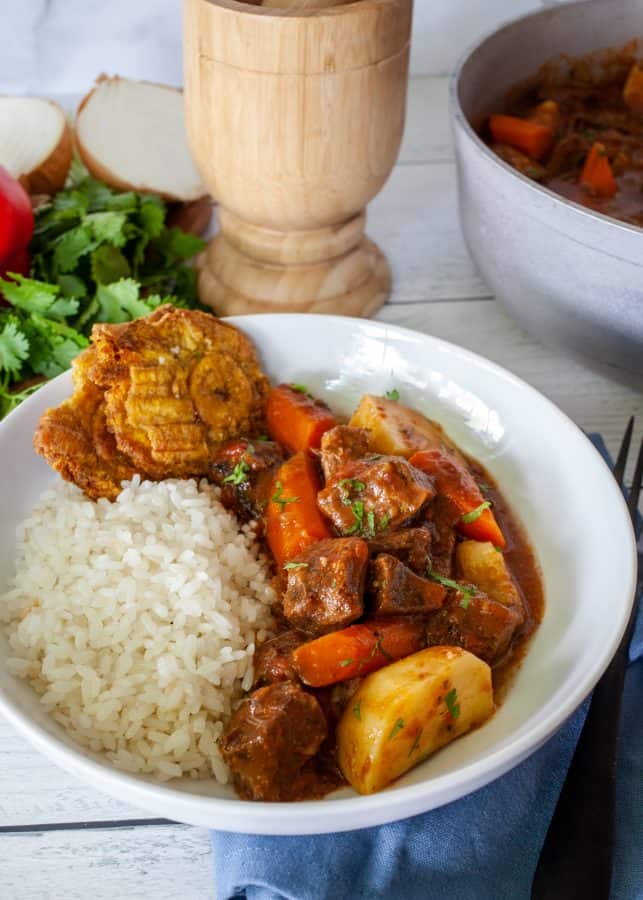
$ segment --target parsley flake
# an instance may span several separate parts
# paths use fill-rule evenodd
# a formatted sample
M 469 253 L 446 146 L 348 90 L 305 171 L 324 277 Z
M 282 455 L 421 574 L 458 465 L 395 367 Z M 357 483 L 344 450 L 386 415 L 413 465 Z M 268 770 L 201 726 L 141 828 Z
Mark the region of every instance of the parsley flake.
M 365 490 L 366 486 L 364 482 L 354 479 L 347 478 L 339 481 L 338 486 L 342 495 L 343 501 L 346 505 L 350 492 L 352 491 L 359 493 Z
M 390 732 L 387 739 L 389 741 L 395 738 L 400 731 L 404 728 L 405 724 L 404 720 L 402 718 L 398 718 Z
M 492 503 L 488 499 L 480 504 L 477 508 L 461 516 L 461 521 L 465 524 L 471 524 L 478 520 L 483 513 L 484 512 L 491 507 Z
M 386 392 L 385 395 L 386 399 L 396 402 L 400 400 L 400 392 L 395 388 Z
M 462 594 L 462 599 L 459 605 L 465 610 L 468 608 L 470 601 L 476 592 L 475 588 L 472 586 L 463 585 L 449 578 L 443 576 L 436 572 L 428 564 L 427 571 L 428 577 L 445 587 Z
M 354 707 L 353 707 L 352 711 L 355 717 L 358 721 L 361 721 L 361 701 L 360 699 Z
M 457 700 L 457 692 L 456 688 L 452 688 L 445 696 L 445 701 L 449 714 L 453 719 L 457 719 L 460 714 L 460 706 Z
M 411 746 L 407 755 L 407 759 L 409 757 L 418 749 L 421 737 L 423 732 L 423 728 L 422 727 L 415 737 L 412 746 Z
M 295 392 L 305 394 L 309 394 L 309 391 L 306 385 L 302 384 L 292 383 L 294 384 L 290 384 L 290 388 Z
M 248 480 L 248 474 L 249 468 L 248 464 L 243 461 L 239 461 L 235 466 L 231 474 L 222 480 L 224 484 L 231 484 L 235 486 L 238 486 L 247 482 Z
M 308 568 L 309 564 L 305 562 L 289 562 L 284 564 L 283 568 L 288 571 L 293 570 L 297 570 L 303 568 Z
M 276 491 L 271 500 L 275 503 L 281 506 L 282 513 L 287 504 L 300 501 L 300 497 L 283 497 L 283 485 L 281 481 L 276 481 Z
M 352 658 L 348 658 L 341 661 L 340 662 L 340 667 L 344 668 L 349 666 L 349 665 L 353 664 L 353 660 Z

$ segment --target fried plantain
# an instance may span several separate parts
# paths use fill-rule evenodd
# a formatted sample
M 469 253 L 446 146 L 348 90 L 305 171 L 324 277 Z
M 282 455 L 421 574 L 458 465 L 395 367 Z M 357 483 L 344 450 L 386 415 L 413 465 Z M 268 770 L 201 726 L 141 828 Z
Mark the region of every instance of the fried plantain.
M 90 497 L 116 497 L 120 489 L 120 482 L 136 474 L 155 480 L 178 477 L 197 477 L 208 474 L 213 453 L 223 443 L 239 435 L 252 436 L 264 430 L 265 401 L 270 383 L 260 368 L 252 342 L 235 328 L 206 313 L 163 306 L 145 318 L 117 325 L 97 324 L 92 331 L 92 347 L 75 360 L 74 368 L 75 394 L 58 409 L 47 411 L 41 420 L 33 446 L 65 478 L 78 484 Z
M 104 392 L 88 378 L 88 372 L 91 368 L 94 351 L 91 347 L 73 362 L 74 395 L 58 407 L 47 410 L 41 418 L 34 437 L 34 449 L 66 480 L 75 483 L 92 499 L 103 497 L 114 500 L 120 491 L 122 482 L 131 479 L 136 471 L 128 459 L 118 451 L 114 438 L 106 428 Z

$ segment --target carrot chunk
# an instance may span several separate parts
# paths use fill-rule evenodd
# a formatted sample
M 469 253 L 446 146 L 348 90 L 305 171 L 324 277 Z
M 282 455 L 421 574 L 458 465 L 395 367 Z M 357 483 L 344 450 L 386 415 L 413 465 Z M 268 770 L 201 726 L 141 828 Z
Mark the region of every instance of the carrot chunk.
M 454 504 L 461 514 L 457 527 L 462 534 L 470 539 L 485 542 L 491 542 L 495 546 L 504 548 L 506 541 L 490 507 L 490 502 L 485 499 L 474 477 L 464 462 L 454 455 L 439 449 L 425 451 L 419 451 L 410 458 L 410 464 L 433 477 L 439 493 L 445 496 Z
M 610 198 L 617 192 L 618 188 L 609 160 L 605 146 L 599 142 L 595 142 L 588 155 L 581 173 L 581 184 L 598 197 Z
M 304 387 L 283 384 L 272 389 L 268 397 L 266 410 L 268 429 L 272 438 L 292 452 L 319 448 L 323 434 L 338 424 L 326 405 L 310 396 Z
M 507 144 L 521 150 L 534 159 L 539 160 L 543 159 L 551 148 L 553 141 L 553 133 L 550 128 L 536 121 L 531 121 L 512 116 L 501 114 L 494 114 L 489 117 L 489 127 L 494 140 L 499 143 Z
M 313 459 L 304 452 L 300 452 L 289 459 L 279 469 L 274 482 L 266 510 L 266 537 L 274 558 L 279 566 L 294 558 L 310 545 L 333 536 L 317 506 L 317 493 L 321 487 Z
M 386 665 L 390 662 L 412 654 L 423 648 L 425 643 L 423 622 L 412 618 L 402 616 L 375 619 L 328 634 L 298 647 L 292 654 L 293 665 L 304 682 L 312 687 L 321 687 L 367 674 Z

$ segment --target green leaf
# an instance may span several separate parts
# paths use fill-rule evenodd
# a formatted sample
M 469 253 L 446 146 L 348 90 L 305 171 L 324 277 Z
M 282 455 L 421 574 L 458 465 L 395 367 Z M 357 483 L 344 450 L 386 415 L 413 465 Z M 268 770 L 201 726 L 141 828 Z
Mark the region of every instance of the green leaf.
M 54 261 L 60 272 L 71 272 L 76 268 L 80 258 L 95 248 L 96 242 L 92 237 L 91 229 L 83 224 L 66 232 L 57 242 L 54 251 Z
M 150 239 L 159 237 L 163 231 L 166 212 L 165 205 L 161 199 L 154 195 L 148 195 L 141 198 L 139 212 L 139 221 L 144 234 Z
M 23 324 L 28 337 L 31 351 L 29 361 L 30 365 L 34 372 L 50 378 L 66 370 L 81 350 L 88 346 L 89 342 L 82 334 L 64 323 L 54 321 L 35 313 Z
M 12 316 L 5 323 L 0 334 L 0 368 L 6 371 L 14 378 L 18 377 L 22 369 L 23 362 L 29 357 L 29 342 L 27 337 L 20 329 L 20 322 Z
M 58 283 L 63 295 L 67 297 L 84 298 L 87 294 L 87 287 L 84 281 L 79 276 L 68 274 L 63 274 L 58 277 Z
M 122 212 L 106 211 L 91 213 L 85 217 L 85 225 L 88 226 L 95 240 L 100 243 L 106 243 L 116 247 L 121 247 L 125 244 L 126 240 L 124 229 L 127 219 L 126 214 Z
M 91 269 L 92 277 L 97 284 L 106 285 L 127 277 L 131 274 L 129 263 L 121 250 L 109 244 L 104 244 L 93 251 L 91 258 Z
M 405 726 L 404 719 L 398 718 L 395 723 L 388 736 L 387 740 L 389 741 L 396 737 L 396 736 Z
M 168 261 L 183 260 L 189 260 L 202 250 L 205 246 L 206 242 L 200 238 L 191 234 L 182 231 L 178 228 L 166 228 L 156 243 Z
M 445 701 L 449 714 L 453 719 L 457 719 L 460 714 L 460 706 L 457 700 L 457 692 L 456 688 L 452 688 L 445 696 Z
M 385 393 L 385 397 L 389 400 L 396 402 L 400 400 L 400 392 L 395 388 L 390 390 Z
M 124 322 L 147 314 L 160 305 L 161 299 L 156 295 L 145 298 L 139 298 L 139 285 L 132 278 L 121 280 L 112 284 L 99 286 L 96 295 L 99 305 L 98 321 L 115 323 Z
M 75 299 L 57 297 L 60 289 L 57 285 L 50 284 L 32 279 L 19 275 L 14 275 L 12 281 L 0 281 L 1 291 L 7 301 L 17 308 L 29 313 L 40 313 L 51 318 L 60 318 L 75 314 L 78 310 L 78 303 Z
M 475 509 L 461 516 L 461 521 L 465 524 L 471 524 L 478 520 L 485 510 L 489 509 L 492 505 L 491 501 L 488 500 L 483 502 Z

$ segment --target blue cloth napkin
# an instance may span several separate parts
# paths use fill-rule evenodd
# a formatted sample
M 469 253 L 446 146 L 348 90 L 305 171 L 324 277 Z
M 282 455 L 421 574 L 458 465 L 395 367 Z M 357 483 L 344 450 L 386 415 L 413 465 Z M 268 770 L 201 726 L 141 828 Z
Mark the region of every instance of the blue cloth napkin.
M 586 714 L 588 700 L 546 745 L 513 770 L 475 793 L 429 813 L 388 825 L 346 833 L 290 838 L 212 832 L 217 900 L 403 900 L 527 900 L 540 850 Z M 612 900 L 643 900 L 643 610 L 639 613 L 623 700 L 623 722 L 617 786 L 616 852 L 612 888 Z M 609 457 L 600 435 L 590 438 L 607 461 Z

